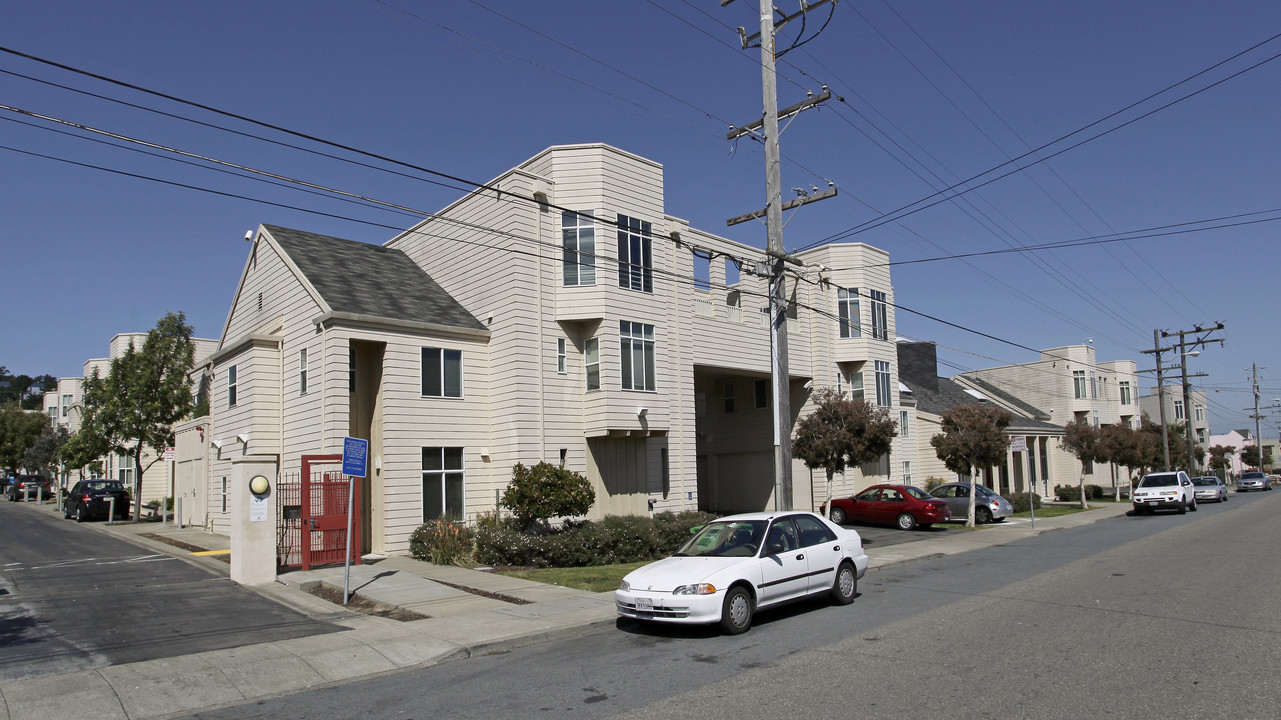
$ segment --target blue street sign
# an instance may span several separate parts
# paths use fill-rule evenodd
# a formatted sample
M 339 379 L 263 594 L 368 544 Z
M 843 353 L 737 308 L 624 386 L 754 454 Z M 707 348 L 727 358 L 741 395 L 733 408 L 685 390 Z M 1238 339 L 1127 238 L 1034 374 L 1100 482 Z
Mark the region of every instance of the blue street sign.
M 346 475 L 358 477 L 366 477 L 367 471 L 368 440 L 346 437 L 343 446 L 342 472 Z

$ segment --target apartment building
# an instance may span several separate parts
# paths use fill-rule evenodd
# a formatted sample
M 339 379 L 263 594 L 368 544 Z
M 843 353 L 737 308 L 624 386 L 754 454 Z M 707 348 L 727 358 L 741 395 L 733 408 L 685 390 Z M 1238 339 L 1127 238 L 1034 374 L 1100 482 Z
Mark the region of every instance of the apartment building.
M 1205 391 L 1189 388 L 1188 399 L 1191 407 L 1185 407 L 1185 399 L 1182 385 L 1166 385 L 1163 390 L 1154 388 L 1140 398 L 1140 409 L 1153 423 L 1160 423 L 1163 416 L 1169 425 L 1177 425 L 1186 429 L 1186 424 L 1190 419 L 1193 441 L 1207 454 L 1197 472 L 1201 473 L 1208 464 L 1208 450 L 1210 446 L 1209 423 Z M 1164 404 L 1164 415 L 1162 415 L 1162 404 Z
M 775 500 L 768 288 L 763 251 L 698 229 L 664 211 L 662 165 L 605 144 L 550 147 L 379 247 L 264 224 L 257 231 L 217 350 L 201 370 L 210 398 L 211 415 L 179 427 L 179 460 L 197 474 L 207 465 L 207 526 L 223 532 L 228 484 L 238 482 L 237 465 L 275 456 L 280 474 L 297 473 L 302 454 L 340 452 L 344 436 L 369 439 L 370 476 L 362 486 L 364 552 L 406 552 L 408 533 L 425 521 L 442 515 L 472 519 L 494 509 L 516 463 L 555 462 L 585 474 L 597 492 L 593 516 L 699 508 L 722 513 L 773 508 Z M 833 386 L 901 415 L 888 254 L 866 244 L 822 246 L 799 254 L 804 264 L 788 283 L 789 383 L 792 419 L 806 413 L 815 387 Z M 836 479 L 841 492 L 909 475 L 916 450 L 900 438 L 889 458 Z M 822 486 L 799 461 L 793 463 L 794 507 L 816 508 Z

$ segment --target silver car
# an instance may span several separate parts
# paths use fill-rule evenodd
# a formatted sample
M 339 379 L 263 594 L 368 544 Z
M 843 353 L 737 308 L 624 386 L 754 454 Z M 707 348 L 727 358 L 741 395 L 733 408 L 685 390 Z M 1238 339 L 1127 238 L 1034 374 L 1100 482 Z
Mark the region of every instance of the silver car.
M 1228 498 L 1227 488 L 1217 476 L 1203 476 L 1192 478 L 1195 499 L 1198 503 L 1211 501 L 1216 502 L 1225 502 Z
M 1256 471 L 1242 473 L 1237 482 L 1237 487 L 1238 491 L 1257 490 L 1272 490 L 1270 478 L 1265 473 Z
M 975 522 L 981 524 L 1004 520 L 1013 514 L 1014 510 L 1011 503 L 985 486 L 976 484 L 977 495 L 975 499 Z M 967 517 L 970 498 L 970 483 L 956 482 L 940 485 L 930 492 L 933 497 L 944 500 L 948 505 L 953 520 L 963 519 Z

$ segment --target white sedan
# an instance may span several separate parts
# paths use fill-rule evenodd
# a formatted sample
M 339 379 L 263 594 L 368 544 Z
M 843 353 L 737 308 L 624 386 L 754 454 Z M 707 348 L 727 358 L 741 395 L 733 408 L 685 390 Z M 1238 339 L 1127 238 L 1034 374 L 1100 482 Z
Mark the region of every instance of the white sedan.
M 857 531 L 839 526 L 811 512 L 748 513 L 721 518 L 702 527 L 672 556 L 629 572 L 615 593 L 618 615 L 635 619 L 688 624 L 719 623 L 726 633 L 737 634 L 749 630 L 755 610 L 825 593 L 837 604 L 850 604 L 856 596 L 857 581 L 866 573 L 869 561 Z

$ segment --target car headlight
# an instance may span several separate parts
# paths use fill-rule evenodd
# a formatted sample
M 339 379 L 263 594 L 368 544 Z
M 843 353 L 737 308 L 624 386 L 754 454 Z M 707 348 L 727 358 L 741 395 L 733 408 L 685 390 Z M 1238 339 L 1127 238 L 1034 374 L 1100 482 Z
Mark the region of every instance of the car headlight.
M 630 591 L 630 583 L 625 579 L 620 582 L 619 590 L 625 592 Z
M 674 595 L 707 595 L 716 593 L 716 589 L 712 584 L 704 583 L 697 583 L 699 584 L 684 585 L 677 587 L 673 592 Z

